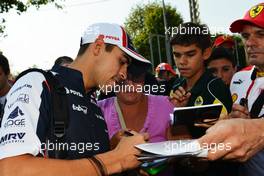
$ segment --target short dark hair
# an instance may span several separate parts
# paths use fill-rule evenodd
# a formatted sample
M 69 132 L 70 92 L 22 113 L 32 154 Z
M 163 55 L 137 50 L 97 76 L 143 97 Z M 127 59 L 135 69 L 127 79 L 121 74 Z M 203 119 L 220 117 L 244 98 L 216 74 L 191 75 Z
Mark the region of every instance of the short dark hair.
M 234 56 L 231 50 L 223 47 L 216 47 L 218 48 L 214 48 L 210 57 L 209 56 L 209 60 L 208 58 L 205 63 L 206 63 L 206 67 L 211 61 L 219 59 L 224 58 L 231 62 L 233 67 L 237 66 L 236 65 L 235 57 Z
M 129 56 L 126 57 L 130 57 L 132 61 L 131 62 L 128 66 L 127 69 L 127 73 L 128 73 L 134 76 L 135 77 L 141 76 L 141 75 L 145 74 L 151 70 L 151 64 L 146 63 L 138 61 L 139 60 L 134 59 Z
M 83 55 L 88 47 L 89 47 L 90 43 L 86 43 L 88 44 L 84 44 L 80 46 L 77 56 L 79 56 Z M 113 49 L 115 45 L 111 44 L 105 43 L 106 47 L 105 49 L 107 52 L 111 52 Z
M 57 65 L 61 65 L 66 63 L 70 63 L 74 61 L 73 60 L 71 57 L 66 56 L 62 56 L 60 57 L 55 60 L 55 64 Z
M 5 74 L 5 75 L 9 75 L 10 73 L 10 69 L 8 60 L 4 55 L 0 54 L 0 65 L 2 68 Z
M 184 23 L 179 25 L 179 26 L 172 31 L 176 34 L 174 34 L 172 39 L 171 40 L 171 45 L 177 45 L 188 46 L 194 44 L 198 47 L 203 51 L 207 48 L 211 47 L 212 45 L 212 43 L 209 29 L 206 25 L 202 24 L 198 24 L 190 22 L 187 23 Z

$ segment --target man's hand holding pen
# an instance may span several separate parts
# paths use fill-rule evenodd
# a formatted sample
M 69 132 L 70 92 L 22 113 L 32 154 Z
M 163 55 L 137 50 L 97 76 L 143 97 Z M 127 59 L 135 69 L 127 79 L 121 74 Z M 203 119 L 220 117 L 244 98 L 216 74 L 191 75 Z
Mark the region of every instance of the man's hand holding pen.
M 149 137 L 150 136 L 146 133 L 140 134 L 135 131 L 127 129 L 123 130 L 125 129 L 123 129 L 119 131 L 114 135 L 113 135 L 110 141 L 110 145 L 111 149 L 114 149 L 118 144 L 123 137 L 131 137 L 135 135 L 142 135 L 144 136 L 144 140 L 147 141 L 148 141 Z

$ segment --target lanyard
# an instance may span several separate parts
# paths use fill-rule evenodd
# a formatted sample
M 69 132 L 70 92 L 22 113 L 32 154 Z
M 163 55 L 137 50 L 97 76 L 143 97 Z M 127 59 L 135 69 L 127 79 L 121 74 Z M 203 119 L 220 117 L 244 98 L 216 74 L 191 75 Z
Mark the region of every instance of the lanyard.
M 114 100 L 115 107 L 118 114 L 119 121 L 122 129 L 126 129 L 126 126 L 122 112 L 117 100 L 117 97 L 115 97 Z

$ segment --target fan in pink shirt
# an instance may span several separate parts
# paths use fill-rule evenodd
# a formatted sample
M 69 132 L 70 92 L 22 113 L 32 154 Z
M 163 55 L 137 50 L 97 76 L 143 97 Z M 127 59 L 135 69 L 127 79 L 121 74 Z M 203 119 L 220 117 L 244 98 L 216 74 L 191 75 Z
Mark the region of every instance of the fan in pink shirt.
M 117 97 L 112 97 L 98 102 L 98 104 L 101 108 L 104 114 L 105 119 L 107 124 L 109 136 L 110 139 L 121 130 L 130 129 L 139 132 L 147 132 L 150 136 L 150 142 L 158 142 L 167 140 L 167 132 L 169 128 L 170 120 L 170 115 L 173 111 L 174 106 L 170 102 L 168 97 L 164 96 L 150 95 L 146 95 L 144 91 L 146 73 L 150 65 L 138 63 L 137 65 L 133 65 L 133 64 L 128 67 L 127 80 L 121 84 L 120 83 L 121 88 L 119 92 L 115 92 Z

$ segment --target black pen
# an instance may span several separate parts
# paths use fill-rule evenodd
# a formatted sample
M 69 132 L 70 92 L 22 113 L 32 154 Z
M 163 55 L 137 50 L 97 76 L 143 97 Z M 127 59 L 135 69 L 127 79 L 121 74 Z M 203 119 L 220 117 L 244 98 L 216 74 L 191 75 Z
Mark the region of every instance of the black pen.
M 134 136 L 134 134 L 129 131 L 125 130 L 124 133 L 125 136 Z

